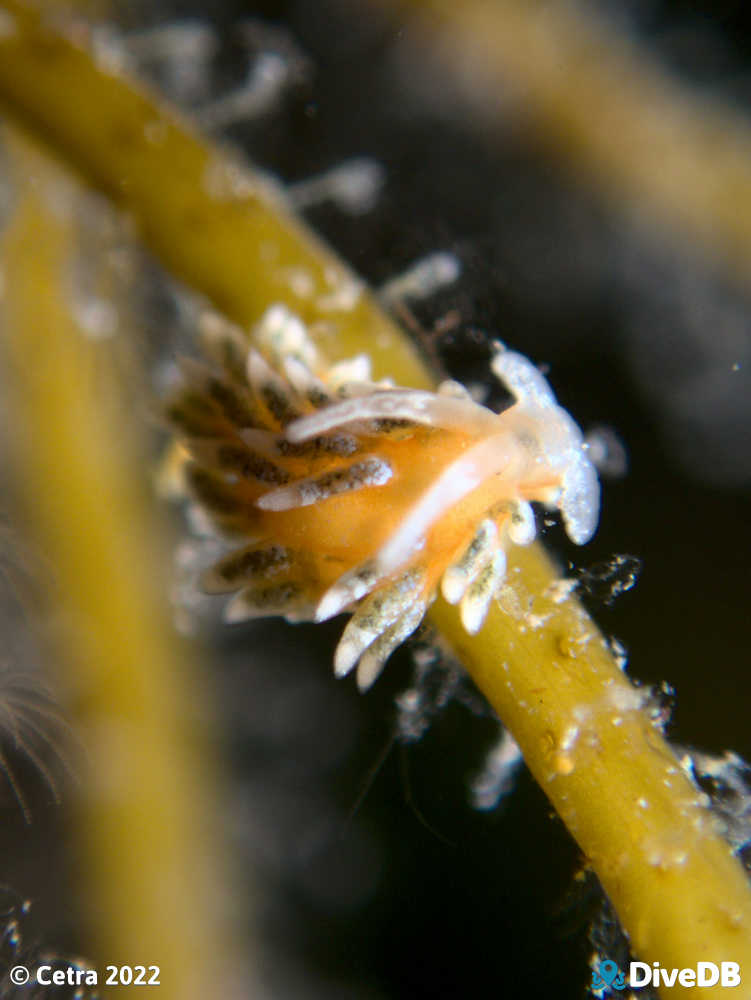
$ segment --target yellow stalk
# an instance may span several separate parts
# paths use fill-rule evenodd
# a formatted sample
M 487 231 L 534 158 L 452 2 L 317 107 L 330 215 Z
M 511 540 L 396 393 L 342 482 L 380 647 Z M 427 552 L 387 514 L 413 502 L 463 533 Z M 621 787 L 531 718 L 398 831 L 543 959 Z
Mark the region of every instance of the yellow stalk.
M 587 180 L 617 208 L 649 224 L 660 223 L 679 238 L 687 238 L 719 255 L 735 274 L 748 281 L 751 276 L 751 130 L 747 116 L 734 112 L 730 104 L 699 89 L 685 87 L 596 11 L 596 5 L 532 0 L 468 0 L 460 5 L 449 0 L 388 0 L 388 5 L 413 14 L 427 32 L 429 44 L 439 45 L 448 65 L 454 65 L 479 119 L 492 129 L 508 111 L 508 91 L 519 97 L 519 110 L 537 129 L 535 136 L 557 158 Z
M 75 228 L 70 180 L 29 146 L 7 133 L 15 197 L 12 214 L 0 243 L 4 278 L 3 331 L 9 370 L 9 416 L 20 497 L 28 527 L 54 573 L 55 595 L 64 623 L 60 653 L 66 668 L 59 685 L 67 691 L 85 754 L 80 765 L 80 790 L 74 801 L 79 892 L 74 899 L 91 931 L 92 952 L 103 985 L 105 964 L 160 966 L 160 997 L 187 1000 L 213 995 L 228 948 L 218 915 L 223 887 L 212 843 L 217 809 L 210 792 L 211 755 L 208 751 L 206 725 L 195 705 L 206 703 L 189 647 L 176 639 L 167 604 L 164 529 L 154 524 L 145 493 L 145 469 L 137 460 L 133 429 L 127 424 L 112 363 L 112 346 L 88 341 L 71 316 L 69 280 Z
M 640 958 L 679 968 L 694 966 L 699 960 L 736 961 L 751 976 L 751 894 L 746 877 L 666 742 L 645 714 L 640 695 L 615 664 L 602 637 L 573 596 L 556 602 L 556 571 L 537 545 L 516 551 L 512 582 L 478 637 L 466 636 L 453 609 L 438 601 L 431 615 L 521 746 L 530 767 L 580 845 L 611 898 Z M 365 292 L 358 293 L 348 270 L 290 215 L 277 187 L 202 139 L 133 84 L 97 65 L 84 47 L 72 45 L 16 0 L 1 0 L 13 20 L 13 31 L 0 38 L 0 102 L 74 164 L 88 181 L 111 196 L 127 212 L 166 265 L 238 323 L 251 324 L 272 302 L 284 302 L 315 327 L 320 344 L 333 360 L 364 350 L 373 357 L 378 375 L 391 374 L 401 383 L 424 387 L 431 380 L 408 341 Z M 297 272 L 309 276 L 309 294 L 289 278 Z M 719 997 L 719 987 L 704 993 Z
M 719 834 L 717 823 L 644 708 L 645 696 L 618 669 L 603 637 L 576 600 L 555 584 L 556 570 L 539 545 L 515 550 L 510 583 L 480 634 L 467 637 L 453 609 L 439 600 L 431 617 L 521 747 L 526 763 L 582 849 L 616 908 L 637 958 L 669 968 L 695 967 L 698 960 L 739 962 L 742 969 L 751 969 L 748 878 Z M 708 997 L 722 991 L 706 989 Z
M 284 301 L 308 323 L 319 323 L 320 344 L 345 353 L 366 348 L 380 371 L 387 369 L 404 384 L 429 385 L 413 347 L 376 305 L 371 295 L 345 266 L 289 213 L 282 190 L 268 177 L 247 170 L 241 162 L 197 136 L 177 114 L 122 77 L 97 64 L 85 47 L 67 42 L 39 12 L 14 0 L 2 0 L 0 10 L 10 21 L 0 33 L 0 103 L 22 121 L 128 213 L 139 234 L 177 276 L 208 297 L 219 310 L 245 326 L 257 321 L 270 302 Z

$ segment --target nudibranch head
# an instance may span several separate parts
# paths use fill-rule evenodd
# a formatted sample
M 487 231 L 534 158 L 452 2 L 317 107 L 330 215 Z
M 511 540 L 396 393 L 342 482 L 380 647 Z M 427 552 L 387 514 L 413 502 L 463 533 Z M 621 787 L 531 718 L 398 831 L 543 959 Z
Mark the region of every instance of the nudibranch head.
M 478 632 L 504 579 L 508 546 L 529 544 L 537 534 L 532 501 L 560 510 L 568 536 L 581 545 L 595 532 L 599 508 L 599 483 L 578 426 L 558 404 L 545 378 L 526 357 L 497 345 L 491 368 L 515 401 L 499 414 L 477 403 L 459 383 L 447 381 L 435 393 L 399 387 L 389 381 L 373 382 L 367 357 L 325 366 L 301 321 L 281 305 L 265 313 L 250 341 L 240 330 L 214 318 L 204 326 L 211 363 L 185 362 L 183 382 L 167 410 L 188 451 L 187 483 L 196 503 L 231 547 L 201 581 L 208 592 L 235 594 L 225 609 L 229 621 L 279 614 L 292 621 L 324 620 L 347 610 L 352 615 L 334 656 L 338 677 L 356 668 L 362 690 L 374 682 L 390 653 L 418 627 L 439 586 L 447 602 L 458 604 L 465 629 Z

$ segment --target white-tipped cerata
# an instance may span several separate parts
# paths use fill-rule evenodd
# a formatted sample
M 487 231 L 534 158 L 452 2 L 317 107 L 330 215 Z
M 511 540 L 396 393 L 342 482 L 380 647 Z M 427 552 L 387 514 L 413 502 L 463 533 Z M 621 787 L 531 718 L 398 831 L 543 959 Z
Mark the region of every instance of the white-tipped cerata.
M 210 361 L 183 364 L 184 385 L 174 392 L 167 415 L 181 435 L 183 481 L 209 530 L 217 535 L 212 568 L 203 575 L 203 588 L 212 593 L 235 593 L 224 614 L 229 622 L 276 614 L 291 620 L 325 620 L 345 611 L 352 615 L 334 657 L 337 677 L 357 669 L 357 684 L 364 690 L 375 680 L 391 652 L 417 628 L 438 587 L 449 604 L 457 605 L 465 629 L 472 634 L 481 628 L 506 575 L 506 560 L 515 545 L 527 545 L 536 537 L 535 503 L 560 510 L 567 534 L 578 545 L 591 539 L 599 514 L 599 482 L 589 454 L 597 454 L 556 398 L 542 372 L 526 357 L 499 345 L 490 366 L 514 400 L 499 414 L 475 401 L 463 386 L 447 380 L 434 392 L 399 387 L 373 373 L 367 355 L 326 366 L 303 321 L 280 304 L 269 309 L 251 334 L 211 318 L 204 323 Z
M 499 550 L 491 561 L 467 590 L 460 604 L 460 613 L 463 626 L 469 634 L 476 634 L 482 626 L 487 616 L 492 601 L 505 575 L 506 569 L 506 557 L 503 550 Z
M 415 423 L 480 432 L 496 430 L 495 415 L 469 400 L 447 395 L 443 396 L 417 390 L 379 390 L 369 395 L 355 397 L 333 405 L 296 421 L 286 429 L 290 441 L 301 441 L 326 433 L 331 430 L 352 423 L 378 419 L 405 420 Z
M 449 604 L 457 604 L 464 595 L 467 588 L 493 558 L 498 546 L 498 530 L 494 521 L 486 518 L 480 525 L 472 541 L 461 558 L 444 572 L 441 583 L 442 594 Z
M 425 614 L 426 606 L 422 601 L 414 605 L 399 620 L 376 639 L 360 658 L 357 669 L 357 684 L 361 692 L 367 690 L 377 678 L 390 654 L 409 637 L 419 626 Z
M 418 571 L 412 571 L 391 585 L 372 594 L 361 603 L 347 626 L 337 647 L 334 663 L 335 674 L 339 677 L 346 675 L 356 664 L 365 650 L 381 635 L 393 625 L 411 608 L 422 585 L 422 576 Z
M 257 504 L 260 509 L 272 511 L 282 511 L 314 504 L 330 497 L 372 486 L 384 485 L 392 477 L 392 471 L 388 462 L 376 456 L 369 456 L 352 464 L 326 473 L 316 478 L 308 478 L 270 491 L 259 498 Z

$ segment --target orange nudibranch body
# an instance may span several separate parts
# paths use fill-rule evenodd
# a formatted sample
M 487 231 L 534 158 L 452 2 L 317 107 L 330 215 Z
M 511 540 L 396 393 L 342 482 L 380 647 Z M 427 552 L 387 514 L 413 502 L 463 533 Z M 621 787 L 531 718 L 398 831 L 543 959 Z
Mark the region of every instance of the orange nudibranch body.
M 557 403 L 545 379 L 525 357 L 499 347 L 491 366 L 516 401 L 499 415 L 474 402 L 461 385 L 447 381 L 434 393 L 398 388 L 387 382 L 373 383 L 365 357 L 325 368 L 300 321 L 280 305 L 268 311 L 256 329 L 253 347 L 237 329 L 213 322 L 207 338 L 215 366 L 185 363 L 186 381 L 170 404 L 169 416 L 184 436 L 191 463 L 187 475 L 195 501 L 232 548 L 203 577 L 206 590 L 237 593 L 226 609 L 229 621 L 277 613 L 291 620 L 322 620 L 345 610 L 353 613 L 335 656 L 335 670 L 342 675 L 357 665 L 358 682 L 363 689 L 373 682 L 390 652 L 418 626 L 439 585 L 448 601 L 459 604 L 465 628 L 477 632 L 504 577 L 508 544 L 528 544 L 537 532 L 530 500 L 560 509 L 569 535 L 581 544 L 596 530 L 600 488 L 578 427 Z
M 471 439 L 464 435 L 417 427 L 414 432 L 399 440 L 373 438 L 364 448 L 371 446 L 392 471 L 388 481 L 326 498 L 308 505 L 279 511 L 260 511 L 259 522 L 262 533 L 289 547 L 319 553 L 323 572 L 331 583 L 347 569 L 375 556 L 397 529 L 404 512 L 417 502 L 441 471 L 471 445 Z M 457 525 L 450 530 L 448 518 L 437 538 L 431 544 L 450 549 Z M 450 512 L 454 521 L 464 522 L 467 518 L 457 509 Z M 478 504 L 468 501 L 460 506 L 476 508 Z M 324 465 L 322 474 L 329 470 Z

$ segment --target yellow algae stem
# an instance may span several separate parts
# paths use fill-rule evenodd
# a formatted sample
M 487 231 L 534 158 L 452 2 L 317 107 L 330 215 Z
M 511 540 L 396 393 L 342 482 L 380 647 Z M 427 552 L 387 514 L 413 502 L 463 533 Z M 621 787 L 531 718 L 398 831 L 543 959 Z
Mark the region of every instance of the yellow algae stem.
M 695 967 L 698 961 L 734 961 L 751 970 L 749 889 L 746 875 L 718 830 L 718 823 L 644 708 L 645 696 L 618 668 L 601 634 L 572 595 L 559 599 L 550 587 L 556 570 L 540 546 L 514 547 L 510 551 L 509 591 L 502 594 L 479 635 L 468 637 L 448 604 L 436 602 L 431 617 L 520 746 L 528 766 L 578 843 L 616 908 L 637 957 L 669 969 Z M 720 995 L 721 985 L 706 990 L 708 996 Z M 683 988 L 661 989 L 667 996 Z
M 516 108 L 534 128 L 534 136 L 560 164 L 584 179 L 614 208 L 653 226 L 656 220 L 672 233 L 714 253 L 731 272 L 748 282 L 751 277 L 751 129 L 746 116 L 734 110 L 731 103 L 698 86 L 692 88 L 680 82 L 629 37 L 629 33 L 592 5 L 553 0 L 469 0 L 459 5 L 450 0 L 377 0 L 377 5 L 393 8 L 419 24 L 429 44 L 440 47 L 448 73 L 454 65 L 464 95 L 484 127 L 494 130 L 508 113 L 510 94 L 519 96 Z
M 0 33 L 0 106 L 14 115 L 126 212 L 142 238 L 177 276 L 206 296 L 223 313 L 243 326 L 254 324 L 272 302 L 284 302 L 308 324 L 315 324 L 320 346 L 331 354 L 349 355 L 364 349 L 371 355 L 377 373 L 387 371 L 402 384 L 425 388 L 430 384 L 412 346 L 378 307 L 369 291 L 341 261 L 292 215 L 280 186 L 198 135 L 187 122 L 130 81 L 97 64 L 85 45 L 83 26 L 68 31 L 76 43 L 59 34 L 60 14 L 53 21 L 28 4 L 2 0 L 0 8 L 12 21 L 15 30 Z M 289 282 L 289 273 L 306 274 L 306 283 Z
M 15 198 L 0 246 L 5 283 L 2 310 L 5 355 L 8 362 L 7 416 L 24 523 L 54 573 L 55 600 L 65 627 L 55 631 L 61 664 L 60 687 L 67 692 L 77 736 L 85 750 L 76 794 L 71 793 L 78 891 L 73 901 L 90 932 L 88 957 L 99 968 L 103 987 L 105 964 L 159 966 L 159 997 L 171 1000 L 196 1000 L 213 994 L 222 978 L 230 974 L 230 940 L 223 917 L 225 884 L 215 842 L 218 807 L 206 721 L 194 707 L 203 683 L 189 646 L 176 638 L 167 601 L 164 533 L 144 499 L 144 466 L 137 461 L 133 428 L 124 422 L 110 346 L 89 340 L 72 319 L 68 279 L 75 224 L 66 201 L 72 182 L 37 152 L 6 130 Z

